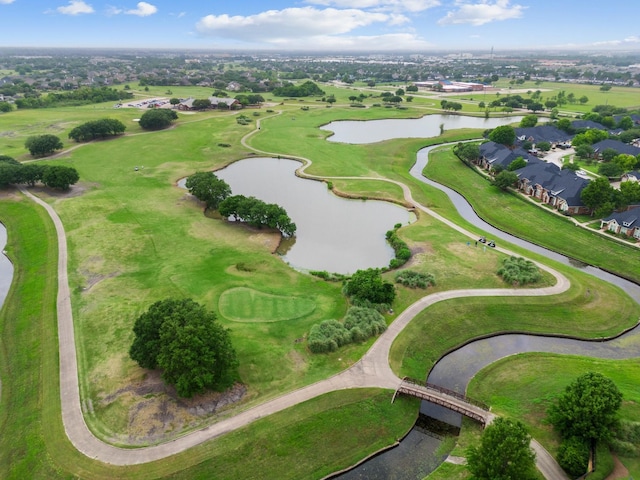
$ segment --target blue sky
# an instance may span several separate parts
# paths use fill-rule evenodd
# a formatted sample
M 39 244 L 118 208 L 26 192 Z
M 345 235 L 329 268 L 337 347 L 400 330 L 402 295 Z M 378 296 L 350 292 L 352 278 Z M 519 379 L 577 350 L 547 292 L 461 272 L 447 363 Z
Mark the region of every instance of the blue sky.
M 102 47 L 270 50 L 371 51 L 488 50 L 494 47 L 495 51 L 515 49 L 548 48 L 589 50 L 611 48 L 640 52 L 640 3 L 635 0 L 477 0 L 261 0 L 151 0 L 139 2 L 135 0 L 0 0 L 0 46 L 59 47 Z

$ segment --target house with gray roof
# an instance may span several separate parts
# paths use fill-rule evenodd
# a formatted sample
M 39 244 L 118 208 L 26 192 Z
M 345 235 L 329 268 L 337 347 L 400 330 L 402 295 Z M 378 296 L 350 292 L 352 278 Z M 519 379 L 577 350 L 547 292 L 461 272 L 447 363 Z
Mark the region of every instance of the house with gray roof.
M 538 125 L 538 126 L 523 128 L 515 128 L 516 138 L 519 144 L 525 141 L 528 141 L 534 144 L 544 141 L 554 144 L 570 142 L 574 135 L 568 133 L 552 125 Z
M 622 212 L 617 212 L 604 219 L 601 220 L 601 228 L 618 234 L 623 234 L 636 239 L 640 241 L 640 206 L 636 206 L 635 208 Z
M 521 148 L 511 149 L 504 145 L 496 143 L 491 140 L 480 145 L 480 156 L 478 161 L 478 165 L 487 170 L 500 166 L 505 170 L 517 157 L 522 157 L 528 164 L 535 163 L 540 163 L 543 161 Z
M 634 156 L 640 155 L 640 148 L 632 145 L 626 144 L 618 140 L 608 139 L 596 143 L 592 145 L 594 152 L 594 157 L 601 157 L 603 151 L 610 148 L 614 150 L 620 154 L 626 154 Z
M 518 189 L 527 195 L 537 198 L 543 203 L 547 204 L 568 215 L 583 214 L 589 213 L 589 208 L 585 206 L 581 199 L 581 192 L 588 185 L 589 180 L 578 176 L 571 170 L 561 170 L 556 164 L 542 162 L 528 165 L 515 171 L 518 176 Z
M 640 180 L 640 171 L 632 171 L 626 173 L 622 175 L 621 180 L 622 182 L 626 181 L 639 182 Z

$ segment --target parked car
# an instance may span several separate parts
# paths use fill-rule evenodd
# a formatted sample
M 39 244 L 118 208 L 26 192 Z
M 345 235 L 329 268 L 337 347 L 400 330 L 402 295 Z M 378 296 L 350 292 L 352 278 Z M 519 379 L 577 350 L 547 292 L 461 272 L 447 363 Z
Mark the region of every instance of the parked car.
M 494 241 L 493 240 L 489 240 L 487 243 L 488 246 L 490 247 L 494 247 L 496 246 Z
M 486 237 L 482 236 L 483 237 L 480 237 L 478 241 L 482 243 L 486 243 Z

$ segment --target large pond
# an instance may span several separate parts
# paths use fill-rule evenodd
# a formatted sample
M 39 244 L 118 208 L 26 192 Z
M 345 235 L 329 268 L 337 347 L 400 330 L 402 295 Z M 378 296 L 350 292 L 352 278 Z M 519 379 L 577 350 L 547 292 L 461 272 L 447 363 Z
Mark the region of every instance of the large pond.
M 440 126 L 442 125 L 445 131 L 465 128 L 482 129 L 489 129 L 518 122 L 523 118 L 519 116 L 493 118 L 475 117 L 451 114 L 447 115 L 436 114 L 438 115 L 427 115 L 417 119 L 390 119 L 359 121 L 334 121 L 321 127 L 322 129 L 332 131 L 333 135 L 328 137 L 328 141 L 356 144 L 365 144 L 400 138 L 427 138 L 440 136 Z
M 378 201 L 351 200 L 338 197 L 330 192 L 325 183 L 296 177 L 295 170 L 302 165 L 295 160 L 257 157 L 236 162 L 215 173 L 229 184 L 234 195 L 253 196 L 268 203 L 274 203 L 283 207 L 297 226 L 295 241 L 282 254 L 285 261 L 297 270 L 324 270 L 337 273 L 350 274 L 359 269 L 386 267 L 395 254 L 385 239 L 385 233 L 399 223 L 406 224 L 412 221 L 413 215 L 407 209 L 388 202 Z

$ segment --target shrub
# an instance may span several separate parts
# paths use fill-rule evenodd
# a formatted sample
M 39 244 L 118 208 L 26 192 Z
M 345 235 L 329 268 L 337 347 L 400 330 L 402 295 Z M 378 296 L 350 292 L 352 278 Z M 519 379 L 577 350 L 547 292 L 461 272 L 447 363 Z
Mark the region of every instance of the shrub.
M 538 282 L 542 277 L 542 276 L 537 266 L 532 262 L 521 257 L 517 257 L 511 256 L 511 257 L 503 260 L 503 266 L 496 272 L 502 277 L 505 282 L 515 285 L 521 285 Z
M 399 283 L 410 288 L 421 288 L 425 289 L 429 286 L 435 286 L 435 278 L 432 274 L 428 273 L 425 274 L 409 270 L 405 270 L 397 273 L 395 277 L 396 283 Z
M 341 346 L 351 342 L 351 333 L 339 322 L 335 320 L 327 320 L 312 326 L 309 334 L 308 341 L 309 349 L 314 353 L 325 353 L 335 351 Z
M 399 238 L 396 232 L 401 226 L 401 224 L 396 224 L 393 230 L 386 231 L 386 239 L 394 250 L 395 254 L 395 258 L 391 260 L 389 267 L 392 268 L 397 268 L 405 264 L 411 257 L 411 252 L 406 242 Z
M 362 307 L 351 307 L 345 316 L 344 324 L 334 320 L 327 320 L 312 326 L 308 336 L 308 345 L 310 350 L 314 353 L 325 353 L 335 351 L 342 346 L 346 345 L 353 342 L 362 342 L 375 335 L 377 335 L 385 331 L 387 327 L 384 317 L 375 309 Z
M 577 437 L 570 437 L 562 442 L 558 450 L 558 462 L 565 471 L 574 478 L 576 478 L 587 473 L 589 457 L 589 447 L 587 443 L 584 439 Z

